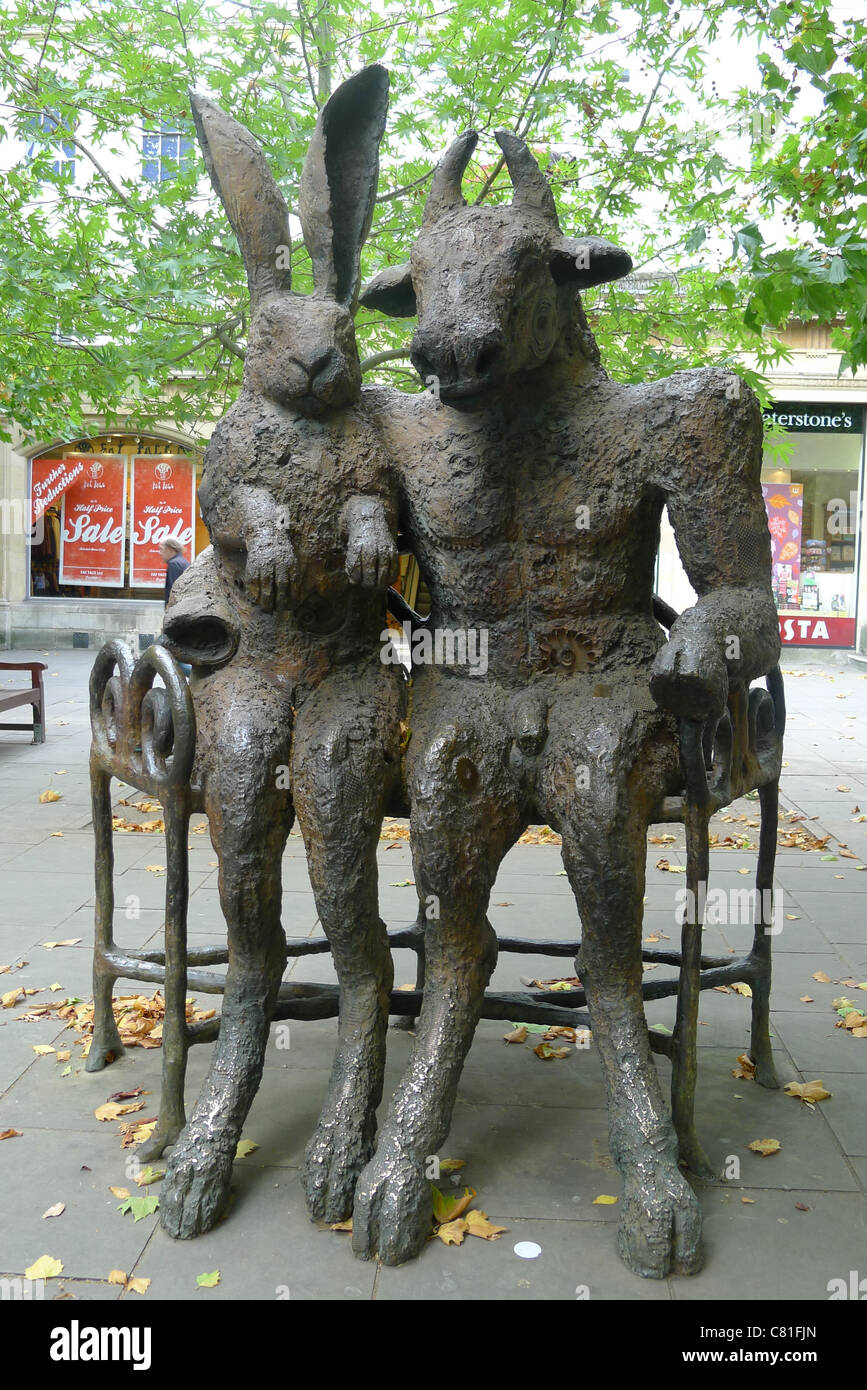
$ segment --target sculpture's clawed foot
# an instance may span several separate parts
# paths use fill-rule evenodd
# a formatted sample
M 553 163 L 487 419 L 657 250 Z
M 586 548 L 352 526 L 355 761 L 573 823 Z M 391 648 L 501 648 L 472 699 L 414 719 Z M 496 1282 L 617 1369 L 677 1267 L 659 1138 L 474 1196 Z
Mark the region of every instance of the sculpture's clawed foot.
M 398 1265 L 418 1255 L 431 1232 L 433 1210 L 431 1189 L 421 1163 L 395 1147 L 388 1146 L 384 1151 L 379 1151 L 362 1173 L 355 1193 L 352 1240 L 354 1253 L 362 1259 L 369 1259 L 378 1255 L 386 1265 Z
M 176 1239 L 188 1239 L 207 1232 L 216 1224 L 228 1205 L 235 1144 L 229 1149 L 216 1149 L 213 1138 L 197 1140 L 189 1134 L 173 1149 L 160 1193 L 160 1218 L 163 1228 Z
M 618 1236 L 618 1247 L 622 1259 L 634 1273 L 646 1278 L 663 1278 L 670 1274 L 694 1274 L 700 1270 L 703 1258 L 701 1246 L 701 1211 L 696 1197 L 683 1175 L 673 1163 L 656 1159 L 651 1166 L 641 1163 L 626 1177 L 621 1224 Z
M 352 1214 L 354 1194 L 360 1173 L 371 1156 L 373 1148 L 372 1125 L 341 1125 L 322 1117 L 306 1150 L 300 1180 L 311 1218 L 331 1223 L 343 1221 Z M 369 1137 L 363 1132 L 370 1131 Z

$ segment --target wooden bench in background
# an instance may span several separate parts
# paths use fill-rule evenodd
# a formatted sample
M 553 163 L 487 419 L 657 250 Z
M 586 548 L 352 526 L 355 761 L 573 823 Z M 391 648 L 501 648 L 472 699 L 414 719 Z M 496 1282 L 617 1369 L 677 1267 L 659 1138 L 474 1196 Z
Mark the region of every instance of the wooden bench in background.
M 47 668 L 44 663 L 34 662 L 12 663 L 0 662 L 0 672 L 28 670 L 31 674 L 31 688 L 7 689 L 0 684 L 0 713 L 18 706 L 31 705 L 33 712 L 33 743 L 45 743 L 45 703 L 42 672 Z M 0 723 L 0 730 L 10 730 L 25 731 L 29 726 L 21 723 Z

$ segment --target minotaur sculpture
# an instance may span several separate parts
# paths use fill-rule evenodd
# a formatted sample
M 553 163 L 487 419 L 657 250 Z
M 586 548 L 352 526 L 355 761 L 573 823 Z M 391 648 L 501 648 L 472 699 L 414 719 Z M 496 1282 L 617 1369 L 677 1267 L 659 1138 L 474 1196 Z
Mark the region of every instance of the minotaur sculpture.
M 580 961 L 608 1093 L 611 1151 L 625 1183 L 619 1248 L 632 1270 L 655 1278 L 700 1265 L 700 1208 L 677 1162 L 675 1135 L 652 1061 L 642 1005 L 641 934 L 646 828 L 662 798 L 680 785 L 678 718 L 711 727 L 724 713 L 730 681 L 749 681 L 774 667 L 779 649 L 760 476 L 762 424 L 754 395 L 722 370 L 689 371 L 643 386 L 620 386 L 605 375 L 579 292 L 627 273 L 630 258 L 604 240 L 563 235 L 549 186 L 522 140 L 497 133 L 514 188 L 511 206 L 465 206 L 460 182 L 477 140 L 470 130 L 453 142 L 436 171 L 410 264 L 380 273 L 362 295 L 367 307 L 418 318 L 412 361 L 433 390 L 416 395 L 360 386 L 352 326 L 360 248 L 369 225 L 385 96 L 380 69 L 369 69 L 343 86 L 320 115 L 301 187 L 301 218 L 317 281 L 313 299 L 291 297 L 276 251 L 288 241 L 285 208 L 251 136 L 206 101 L 193 103 L 209 170 L 244 250 L 254 311 L 243 393 L 209 445 L 202 500 L 214 551 L 193 567 L 167 617 L 167 642 L 199 668 L 194 690 L 204 780 L 231 942 L 229 978 L 217 1052 L 195 1113 L 172 1156 L 161 1207 L 163 1223 L 176 1236 L 208 1228 L 224 1205 L 234 1144 L 257 1082 L 280 971 L 279 860 L 292 815 L 288 791 L 274 789 L 276 764 L 287 764 L 321 920 L 333 948 L 342 992 L 338 1052 L 322 1119 L 307 1152 L 303 1182 L 313 1216 L 352 1217 L 355 1253 L 397 1264 L 419 1252 L 430 1230 L 431 1198 L 424 1161 L 442 1146 L 497 949 L 485 910 L 501 859 L 531 821 L 556 827 L 583 926 Z M 382 811 L 398 789 L 403 680 L 378 657 L 397 523 L 409 539 L 431 593 L 431 627 L 486 632 L 488 669 L 429 665 L 416 671 L 403 775 L 418 895 L 438 907 L 426 927 L 426 986 L 412 1054 L 375 1149 L 373 1112 L 381 1094 L 390 960 L 376 901 L 375 847 Z M 651 612 L 653 568 L 665 506 L 699 602 L 676 622 L 667 643 Z

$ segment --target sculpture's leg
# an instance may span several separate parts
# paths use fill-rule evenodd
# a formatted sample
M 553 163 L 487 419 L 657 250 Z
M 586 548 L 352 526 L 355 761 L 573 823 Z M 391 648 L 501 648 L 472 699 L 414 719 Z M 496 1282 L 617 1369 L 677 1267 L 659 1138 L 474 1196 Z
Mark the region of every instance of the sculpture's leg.
M 407 772 L 411 799 L 411 833 L 416 884 L 436 913 L 427 924 L 425 992 L 410 1063 L 389 1110 L 374 1157 L 359 1179 L 353 1213 L 353 1250 L 364 1259 L 378 1254 L 386 1264 L 398 1264 L 418 1254 L 431 1230 L 432 1198 L 426 1167 L 447 1137 L 461 1071 L 480 1015 L 486 986 L 496 962 L 496 936 L 486 919 L 487 903 L 499 863 L 524 826 L 520 794 L 506 760 L 511 736 L 501 721 L 505 703 L 494 688 L 476 689 L 469 680 L 430 681 L 434 704 L 438 692 L 443 700 L 438 720 L 424 727 L 417 695 Z
M 775 924 L 771 919 L 777 914 L 768 910 L 772 899 L 777 837 L 779 783 L 773 782 L 760 787 L 761 824 L 756 879 L 758 909 L 752 956 L 758 967 L 753 981 L 751 1042 L 750 1055 L 756 1067 L 756 1082 L 767 1088 L 779 1088 L 779 1083 L 774 1065 L 769 1026 L 769 1003 L 771 983 L 771 936 L 768 930 Z
M 307 1147 L 301 1179 L 311 1217 L 333 1222 L 350 1216 L 357 1177 L 372 1153 L 376 1125 L 375 1112 L 382 1095 L 386 1031 L 393 969 L 386 928 L 379 915 L 376 853 L 386 799 L 400 768 L 400 719 L 405 704 L 404 681 L 378 663 L 378 669 L 333 674 L 307 699 L 298 714 L 293 749 L 293 798 L 307 850 L 309 872 L 322 927 L 329 940 L 340 985 L 338 1044 L 325 1103 L 314 1135 Z
M 205 804 L 219 864 L 220 897 L 229 935 L 229 959 L 218 1040 L 195 1110 L 172 1153 L 160 1197 L 161 1225 L 176 1238 L 192 1237 L 211 1228 L 227 1206 L 233 1159 L 243 1124 L 261 1078 L 269 1028 L 285 963 L 285 939 L 281 925 L 281 857 L 293 817 L 290 794 L 286 787 L 292 712 L 287 693 L 270 684 L 233 680 L 227 667 L 226 678 L 207 691 L 208 717 L 197 709 L 199 730 L 215 731 L 203 758 L 207 766 Z
M 581 954 L 576 966 L 586 988 L 594 1042 L 599 1051 L 608 1099 L 610 1149 L 624 1182 L 619 1239 L 620 1256 L 636 1274 L 660 1279 L 671 1272 L 692 1273 L 700 1268 L 701 1215 L 697 1200 L 678 1166 L 677 1142 L 650 1050 L 643 1004 L 641 942 L 647 823 L 656 798 L 667 790 L 677 769 L 677 749 L 672 733 L 663 720 L 600 701 L 562 703 L 549 740 L 543 782 L 550 818 L 562 831 L 564 864 L 578 904 L 583 928 Z

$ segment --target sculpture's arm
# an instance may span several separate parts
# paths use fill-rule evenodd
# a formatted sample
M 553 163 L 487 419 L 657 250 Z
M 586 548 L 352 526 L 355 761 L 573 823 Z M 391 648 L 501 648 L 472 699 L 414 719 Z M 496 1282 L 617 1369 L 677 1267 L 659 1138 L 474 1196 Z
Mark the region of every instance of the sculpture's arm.
M 386 503 L 381 497 L 367 494 L 350 497 L 343 510 L 342 521 L 346 547 L 345 569 L 350 581 L 363 587 L 385 589 L 396 579 L 399 569 L 399 558 Z
M 289 536 L 287 512 L 267 489 L 246 485 L 236 485 L 230 490 L 211 483 L 208 475 L 199 490 L 199 500 L 214 548 L 222 562 L 241 575 L 245 589 L 250 599 L 266 611 L 285 609 L 289 603 L 293 584 L 297 581 L 297 562 Z
M 660 479 L 683 564 L 699 600 L 678 619 L 652 666 L 651 691 L 658 704 L 686 718 L 718 717 L 724 711 L 729 678 L 749 681 L 768 672 L 778 661 L 780 649 L 778 621 L 771 588 L 771 546 L 761 489 L 762 423 L 757 398 L 738 378 L 719 369 L 682 373 L 661 385 L 666 406 L 661 436 L 669 451 Z

